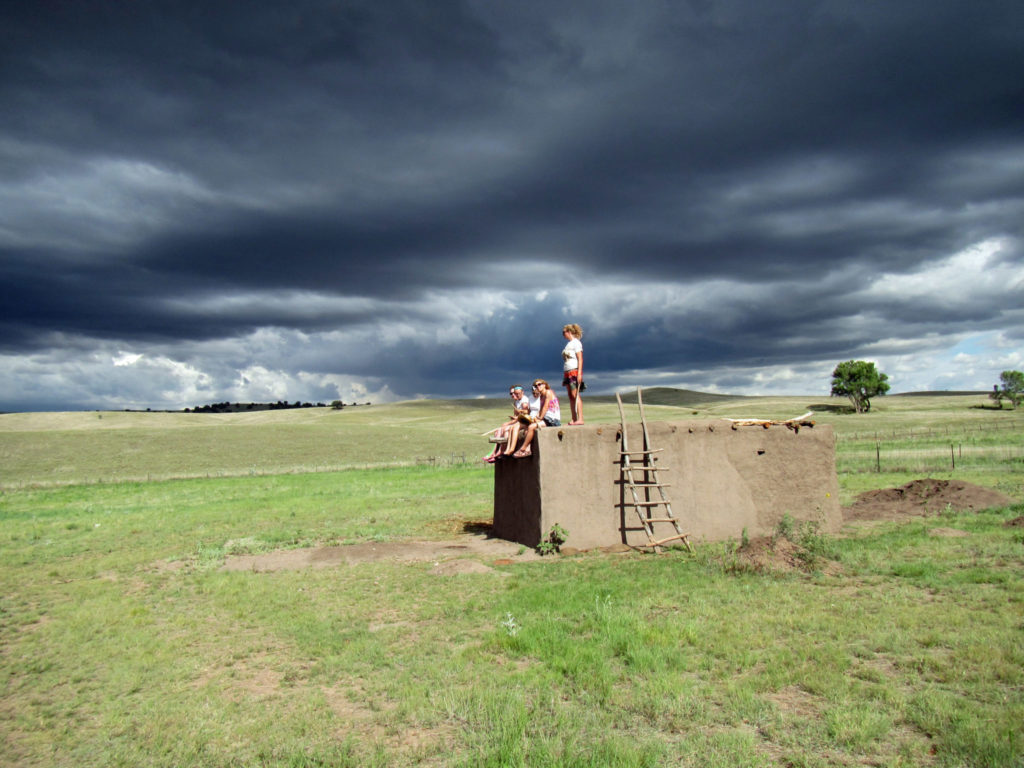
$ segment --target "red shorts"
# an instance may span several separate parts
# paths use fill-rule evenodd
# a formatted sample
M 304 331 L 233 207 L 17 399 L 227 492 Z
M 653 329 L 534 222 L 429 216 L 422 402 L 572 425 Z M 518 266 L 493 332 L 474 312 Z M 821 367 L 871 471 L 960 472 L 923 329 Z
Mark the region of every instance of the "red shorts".
M 577 368 L 569 371 L 564 372 L 562 386 L 571 386 L 578 387 L 579 382 L 578 378 L 579 372 Z

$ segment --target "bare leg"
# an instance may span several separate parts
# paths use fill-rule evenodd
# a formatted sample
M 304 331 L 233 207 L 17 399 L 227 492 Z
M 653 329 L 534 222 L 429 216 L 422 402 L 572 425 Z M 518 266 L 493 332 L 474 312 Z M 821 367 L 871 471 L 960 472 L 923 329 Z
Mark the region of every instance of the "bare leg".
M 512 455 L 516 458 L 521 458 L 529 456 L 532 454 L 532 449 L 530 449 L 530 445 L 537 429 L 544 425 L 542 422 L 536 422 L 529 425 L 522 447 Z
M 512 455 L 515 450 L 516 444 L 518 440 L 520 432 L 520 422 L 517 420 L 510 423 L 506 441 L 503 445 L 499 447 L 496 453 L 496 458 Z
M 502 443 L 495 443 L 491 453 L 483 458 L 483 461 L 488 462 L 492 461 L 498 454 Z M 506 436 L 508 425 L 506 424 L 500 427 L 496 432 L 496 437 L 501 437 Z
M 578 425 L 583 424 L 582 409 L 578 387 L 575 383 L 571 383 L 566 386 L 567 395 L 569 400 L 571 415 L 571 420 L 568 425 Z

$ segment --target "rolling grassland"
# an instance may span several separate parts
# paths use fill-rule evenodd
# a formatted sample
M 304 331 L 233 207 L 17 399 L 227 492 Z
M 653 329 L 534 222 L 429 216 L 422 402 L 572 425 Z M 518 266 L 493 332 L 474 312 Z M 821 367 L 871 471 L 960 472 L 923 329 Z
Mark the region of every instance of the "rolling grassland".
M 490 516 L 491 469 L 475 461 L 489 448 L 481 433 L 498 425 L 506 404 L 487 400 L 212 415 L 129 413 L 9 414 L 0 416 L 0 717 L 0 766 L 860 766 L 1021 766 L 1024 740 L 1024 505 L 848 525 L 839 536 L 779 530 L 800 543 L 800 562 L 784 569 L 757 569 L 741 558 L 742 539 L 656 555 L 598 552 L 538 558 L 528 551 L 499 558 L 462 553 L 459 542 L 479 538 Z M 984 396 L 886 397 L 864 416 L 846 414 L 844 402 L 827 398 L 725 398 L 653 389 L 645 394 L 649 419 L 788 418 L 810 411 L 836 428 L 840 483 L 846 503 L 859 491 L 896 486 L 926 475 L 983 484 L 1024 502 L 1023 412 L 987 410 Z M 299 569 L 226 569 L 236 557 L 403 542 L 438 541 L 440 554 L 427 559 L 380 558 Z M 589 398 L 587 422 L 617 422 L 614 400 Z
M 224 414 L 100 412 L 0 414 L 0 487 L 322 472 L 360 468 L 473 462 L 490 449 L 481 434 L 499 424 L 508 406 L 503 400 L 415 401 L 384 405 L 349 407 L 339 411 L 318 408 Z M 992 486 L 1017 498 L 1023 495 L 1019 469 L 1024 461 L 1024 410 L 991 410 L 986 395 L 878 397 L 870 414 L 852 415 L 845 399 L 812 397 L 738 398 L 653 388 L 644 392 L 649 420 L 740 418 L 789 418 L 814 410 L 816 421 L 831 424 L 836 431 L 840 480 L 854 474 L 941 471 L 951 469 L 950 446 L 964 479 Z M 586 402 L 587 423 L 617 423 L 619 416 L 613 397 L 594 397 Z M 871 486 L 869 476 L 852 483 L 860 490 Z

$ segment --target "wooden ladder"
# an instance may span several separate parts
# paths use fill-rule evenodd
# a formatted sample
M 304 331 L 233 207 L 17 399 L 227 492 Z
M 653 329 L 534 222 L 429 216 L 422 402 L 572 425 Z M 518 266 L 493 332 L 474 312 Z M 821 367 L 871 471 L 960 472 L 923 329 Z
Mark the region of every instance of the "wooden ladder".
M 687 536 L 681 528 L 678 520 L 674 515 L 665 489 L 669 486 L 659 480 L 657 467 L 653 455 L 662 449 L 652 449 L 645 416 L 640 387 L 637 387 L 637 398 L 642 428 L 643 448 L 639 450 L 629 450 L 627 438 L 627 426 L 621 396 L 616 392 L 621 424 L 621 477 L 623 485 L 628 486 L 632 502 L 626 497 L 625 506 L 633 506 L 648 538 L 648 546 L 658 553 L 661 546 L 672 541 L 681 541 L 688 551 L 693 551 Z M 660 538 L 655 534 L 654 525 L 668 523 L 674 527 L 674 533 Z M 659 499 L 652 498 L 652 489 L 657 489 Z M 642 479 L 637 479 L 634 473 L 642 474 Z

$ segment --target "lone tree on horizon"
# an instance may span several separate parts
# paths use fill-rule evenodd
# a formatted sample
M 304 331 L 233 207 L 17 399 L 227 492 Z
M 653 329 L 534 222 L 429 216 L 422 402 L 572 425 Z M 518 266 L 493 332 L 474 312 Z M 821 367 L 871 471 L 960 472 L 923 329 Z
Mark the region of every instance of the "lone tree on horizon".
M 868 412 L 870 408 L 870 398 L 884 395 L 889 391 L 888 376 L 877 370 L 873 362 L 852 360 L 838 364 L 832 373 L 831 396 L 844 396 L 849 398 L 858 414 Z

